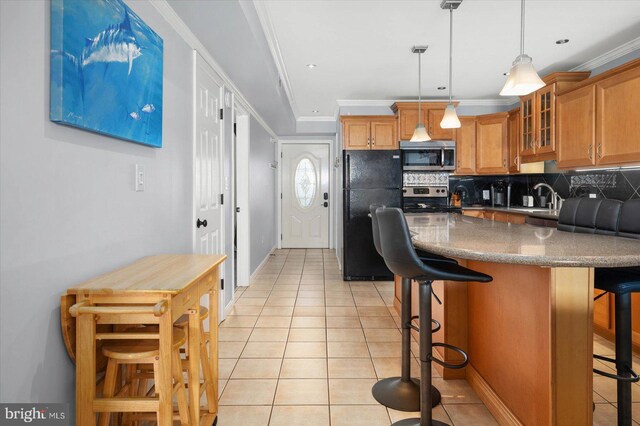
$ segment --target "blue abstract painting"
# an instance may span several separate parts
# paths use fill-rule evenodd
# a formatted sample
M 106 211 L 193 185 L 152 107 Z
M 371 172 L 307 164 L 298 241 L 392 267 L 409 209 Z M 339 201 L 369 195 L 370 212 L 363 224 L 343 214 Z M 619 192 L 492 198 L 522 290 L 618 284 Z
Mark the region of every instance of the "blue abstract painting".
M 163 46 L 163 40 L 147 25 L 121 0 L 52 0 L 51 25 L 50 120 L 59 123 L 155 147 L 162 147 Z

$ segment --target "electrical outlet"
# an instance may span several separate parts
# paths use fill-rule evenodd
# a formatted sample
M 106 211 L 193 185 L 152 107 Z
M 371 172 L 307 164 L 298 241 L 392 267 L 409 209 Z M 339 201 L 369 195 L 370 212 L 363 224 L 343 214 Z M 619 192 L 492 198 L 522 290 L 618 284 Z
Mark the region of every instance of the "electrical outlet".
M 146 178 L 145 173 L 145 169 L 143 165 L 136 164 L 135 167 L 135 191 L 138 192 L 143 192 L 145 189 L 145 180 Z
M 490 191 L 488 190 L 483 190 L 483 200 L 490 200 Z

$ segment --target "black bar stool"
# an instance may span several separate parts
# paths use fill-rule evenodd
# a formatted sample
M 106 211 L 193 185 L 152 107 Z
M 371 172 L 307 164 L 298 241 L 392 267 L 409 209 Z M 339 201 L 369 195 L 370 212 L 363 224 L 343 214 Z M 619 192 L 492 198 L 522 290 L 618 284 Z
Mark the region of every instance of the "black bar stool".
M 391 377 L 379 381 L 372 387 L 372 394 L 379 403 L 390 408 L 401 411 L 420 411 L 420 382 L 411 377 L 411 340 L 412 320 L 416 318 L 411 316 L 411 279 L 402 278 L 401 295 L 402 306 L 401 311 L 402 335 L 402 365 L 400 377 Z M 372 222 L 372 231 L 374 244 L 378 253 L 382 256 L 382 250 L 376 210 L 385 206 L 374 204 L 370 206 L 370 215 Z M 458 263 L 453 259 L 424 251 L 417 250 L 418 256 L 424 260 Z M 435 386 L 431 386 L 432 400 L 432 406 L 437 406 L 441 400 L 441 394 Z M 431 333 L 435 333 L 440 329 L 440 325 L 437 321 L 432 320 L 435 325 Z
M 605 291 L 594 299 L 596 300 L 608 292 L 613 293 L 615 297 L 615 359 L 596 354 L 593 355 L 595 359 L 616 364 L 616 375 L 597 369 L 592 369 L 596 373 L 617 380 L 617 404 L 618 426 L 632 426 L 632 383 L 640 381 L 638 374 L 632 370 L 632 338 L 631 293 L 640 291 L 640 266 L 624 268 L 595 268 L 594 288 Z M 630 238 L 640 239 L 640 200 L 636 199 L 623 202 L 614 200 L 602 199 L 573 198 L 565 201 L 559 215 L 558 230 L 572 232 L 608 235 Z
M 468 362 L 468 356 L 462 349 L 443 343 L 432 343 L 431 323 L 432 315 L 431 305 L 432 285 L 433 280 L 491 282 L 492 277 L 471 270 L 450 262 L 422 261 L 417 255 L 413 247 L 409 230 L 403 212 L 396 208 L 378 208 L 376 212 L 380 234 L 380 240 L 384 259 L 387 266 L 393 273 L 409 280 L 415 280 L 419 282 L 419 300 L 420 356 L 421 366 L 420 397 L 421 418 L 407 419 L 394 423 L 394 426 L 442 426 L 447 424 L 432 419 L 432 395 L 430 391 L 432 383 L 431 372 L 431 361 L 435 362 L 446 368 L 464 368 Z M 453 350 L 461 354 L 464 358 L 463 362 L 456 364 L 445 363 L 432 355 L 432 346 L 438 346 Z

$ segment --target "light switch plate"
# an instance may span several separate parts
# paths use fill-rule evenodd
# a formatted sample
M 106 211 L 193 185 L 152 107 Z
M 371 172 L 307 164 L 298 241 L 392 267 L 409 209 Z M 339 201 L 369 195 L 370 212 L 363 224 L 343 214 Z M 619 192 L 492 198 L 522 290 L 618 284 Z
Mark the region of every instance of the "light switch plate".
M 135 191 L 138 192 L 143 192 L 145 189 L 145 182 L 146 178 L 145 173 L 145 169 L 143 165 L 137 164 L 136 163 L 135 170 Z

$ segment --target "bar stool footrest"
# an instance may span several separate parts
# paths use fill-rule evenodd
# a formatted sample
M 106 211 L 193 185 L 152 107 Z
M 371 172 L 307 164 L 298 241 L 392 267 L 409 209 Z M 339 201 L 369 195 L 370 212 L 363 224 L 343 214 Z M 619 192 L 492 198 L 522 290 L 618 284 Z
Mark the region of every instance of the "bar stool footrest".
M 616 374 L 608 373 L 594 368 L 593 371 L 597 374 L 617 380 L 617 381 L 634 383 L 640 381 L 640 377 L 635 371 L 630 368 L 627 368 L 629 374 L 631 374 L 631 377 L 623 377 Z M 611 358 L 600 355 L 594 354 L 593 357 L 599 360 L 615 364 L 616 360 Z
M 431 354 L 428 355 L 429 359 L 433 362 L 437 363 L 445 368 L 452 369 L 459 369 L 464 368 L 468 364 L 469 360 L 467 353 L 461 349 L 455 346 L 449 344 L 443 343 L 433 343 L 432 346 L 435 347 L 443 347 L 457 352 L 462 355 L 464 359 L 461 363 L 455 364 L 445 362 L 435 357 Z
M 408 327 L 417 332 L 421 332 L 420 331 L 419 327 L 414 324 L 413 323 L 414 320 L 418 320 L 420 316 L 412 316 L 410 321 L 408 325 Z M 432 323 L 435 324 L 435 328 L 432 328 L 432 333 L 436 333 L 437 332 L 441 329 L 441 325 L 437 320 L 433 319 L 432 318 Z

